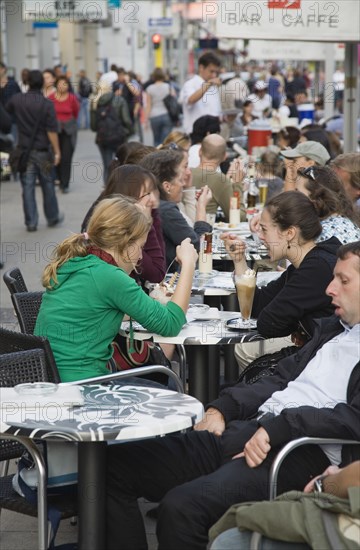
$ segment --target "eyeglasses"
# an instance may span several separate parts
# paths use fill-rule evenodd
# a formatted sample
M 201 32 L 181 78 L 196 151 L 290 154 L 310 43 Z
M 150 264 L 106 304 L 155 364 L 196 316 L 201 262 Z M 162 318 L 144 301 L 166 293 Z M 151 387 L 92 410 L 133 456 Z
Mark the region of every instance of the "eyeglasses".
M 297 172 L 302 176 L 306 177 L 308 179 L 312 179 L 310 180 L 316 181 L 316 176 L 313 167 L 307 167 L 309 168 L 297 170 L 299 171 Z

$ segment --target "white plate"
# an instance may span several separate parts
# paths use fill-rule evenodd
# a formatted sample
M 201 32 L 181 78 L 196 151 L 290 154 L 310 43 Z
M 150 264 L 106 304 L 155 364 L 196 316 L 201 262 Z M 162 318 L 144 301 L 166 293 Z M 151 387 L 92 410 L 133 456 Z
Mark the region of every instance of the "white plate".
M 221 231 L 240 232 L 250 236 L 251 234 L 248 223 L 246 222 L 242 222 L 234 226 L 230 226 L 230 224 L 228 223 L 223 223 L 219 222 L 221 223 L 214 224 L 214 229 Z

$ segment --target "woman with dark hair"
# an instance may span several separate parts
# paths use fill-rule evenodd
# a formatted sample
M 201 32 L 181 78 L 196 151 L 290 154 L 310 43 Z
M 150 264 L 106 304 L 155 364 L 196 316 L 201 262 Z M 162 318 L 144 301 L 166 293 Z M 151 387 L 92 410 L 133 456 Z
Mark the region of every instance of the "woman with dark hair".
M 146 88 L 146 99 L 145 120 L 150 122 L 154 139 L 154 146 L 156 147 L 161 144 L 167 135 L 171 132 L 173 125 L 164 102 L 165 97 L 170 94 L 176 97 L 176 94 L 171 87 L 169 83 L 165 82 L 166 76 L 162 68 L 156 67 L 152 75 L 153 83 Z
M 82 232 L 86 231 L 89 220 L 96 205 L 102 200 L 119 194 L 136 199 L 138 203 L 142 205 L 152 218 L 152 225 L 148 234 L 143 250 L 142 258 L 136 272 L 132 272 L 132 276 L 140 278 L 142 282 L 149 281 L 155 283 L 162 281 L 166 272 L 165 265 L 165 248 L 158 209 L 158 196 L 156 179 L 151 172 L 139 166 L 133 165 L 124 165 L 113 170 L 103 191 L 90 208 L 85 217 L 81 227 Z
M 290 126 L 286 126 L 280 130 L 277 136 L 277 144 L 280 149 L 286 149 L 290 148 L 292 149 L 296 147 L 299 141 L 301 134 L 299 129 L 295 127 Z
M 321 126 L 314 124 L 302 128 L 301 135 L 299 141 L 300 143 L 306 141 L 314 141 L 319 143 L 325 147 L 329 154 L 332 159 L 333 157 L 329 139 L 327 133 Z
M 252 316 L 257 319 L 257 330 L 265 337 L 264 346 L 264 353 L 274 352 L 291 344 L 290 334 L 298 345 L 313 337 L 314 319 L 331 315 L 333 311 L 330 298 L 325 294 L 325 290 L 332 279 L 334 266 L 336 262 L 336 252 L 341 243 L 336 237 L 320 243 L 316 243 L 322 229 L 315 205 L 304 195 L 295 191 L 290 191 L 278 195 L 269 200 L 261 215 L 259 237 L 268 250 L 271 261 L 287 260 L 291 263 L 278 279 L 260 288 L 256 287 L 252 311 Z M 227 234 L 221 236 L 233 260 L 235 268 L 235 276 L 243 274 L 248 269 L 245 257 L 246 244 L 235 235 Z M 235 349 L 235 354 L 241 369 L 245 368 L 249 363 L 259 355 L 259 343 L 238 344 Z
M 160 197 L 160 214 L 166 250 L 166 262 L 168 266 L 172 263 L 176 256 L 176 248 L 183 239 L 189 237 L 197 250 L 199 250 L 200 240 L 200 236 L 205 233 L 213 231 L 211 225 L 206 222 L 206 206 L 211 198 L 211 192 L 206 185 L 201 191 L 196 204 L 196 213 L 194 227 L 191 227 L 179 209 L 178 205 L 182 199 L 183 189 L 184 184 L 182 163 L 184 162 L 184 152 L 173 150 L 162 150 L 148 155 L 141 161 L 141 166 L 152 172 L 157 178 Z M 177 266 L 173 264 L 173 271 Z
M 117 148 L 115 155 L 115 157 L 111 162 L 108 169 L 108 177 L 114 169 L 126 164 L 137 164 L 148 154 L 156 150 L 154 147 L 143 144 L 139 142 L 133 141 L 124 143 Z
M 58 135 L 61 154 L 61 159 L 57 168 L 58 178 L 60 181 L 60 188 L 63 193 L 68 193 L 71 174 L 72 160 L 76 144 L 77 134 L 77 119 L 80 107 L 77 99 L 75 95 L 69 91 L 69 79 L 64 75 L 57 78 L 55 85 L 56 90 L 54 94 L 49 95 L 49 99 L 54 103 L 59 129 Z
M 201 145 L 202 140 L 208 135 L 215 133 L 220 133 L 221 128 L 219 119 L 217 116 L 205 115 L 196 120 L 193 125 L 193 130 L 190 136 L 192 144 L 189 150 L 189 168 L 195 168 L 199 166 L 200 162 L 199 152 Z
M 296 190 L 305 194 L 314 203 L 321 221 L 322 229 L 322 234 L 318 237 L 317 242 L 324 241 L 335 235 L 343 245 L 344 244 L 360 240 L 359 216 L 355 211 L 353 205 L 347 196 L 341 181 L 332 169 L 328 166 L 323 167 L 314 166 L 304 169 L 297 170 Z

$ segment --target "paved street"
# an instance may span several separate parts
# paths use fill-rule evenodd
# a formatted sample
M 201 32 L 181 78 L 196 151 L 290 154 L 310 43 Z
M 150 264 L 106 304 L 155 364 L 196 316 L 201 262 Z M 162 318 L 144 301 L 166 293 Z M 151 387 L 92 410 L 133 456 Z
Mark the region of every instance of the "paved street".
M 94 142 L 95 134 L 90 131 L 80 131 L 73 164 L 74 168 L 69 194 L 63 195 L 57 187 L 60 210 L 65 213 L 65 219 L 61 226 L 54 228 L 47 227 L 42 208 L 42 196 L 40 186 L 36 190 L 39 213 L 39 223 L 37 232 L 28 233 L 24 224 L 20 182 L 2 182 L 1 187 L 1 254 L 6 266 L 1 270 L 0 297 L 1 310 L 0 321 L 3 327 L 17 330 L 17 321 L 13 314 L 10 295 L 2 279 L 4 271 L 14 266 L 19 266 L 30 290 L 42 290 L 41 281 L 42 271 L 48 261 L 55 244 L 73 232 L 79 231 L 82 220 L 89 207 L 102 188 L 102 166 L 98 149 Z M 0 517 L 1 525 L 0 544 L 1 550 L 37 550 L 37 521 L 38 520 L 3 510 Z M 56 540 L 57 544 L 74 541 L 76 537 L 76 527 L 71 526 L 69 520 L 65 520 L 61 524 Z M 147 531 L 149 536 L 150 550 L 155 549 L 155 521 L 147 520 Z M 144 509 L 153 507 L 145 503 Z

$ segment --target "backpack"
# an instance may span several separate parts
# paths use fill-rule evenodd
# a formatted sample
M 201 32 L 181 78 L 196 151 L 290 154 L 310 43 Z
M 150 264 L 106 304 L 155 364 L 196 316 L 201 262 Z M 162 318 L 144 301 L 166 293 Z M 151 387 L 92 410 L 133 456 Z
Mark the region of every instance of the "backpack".
M 105 105 L 98 105 L 96 111 L 96 130 L 97 132 L 95 141 L 98 145 L 115 149 L 120 145 L 124 143 L 126 138 L 126 132 L 119 117 L 118 113 L 111 101 Z
M 92 92 L 92 87 L 91 83 L 89 79 L 85 77 L 84 77 L 80 79 L 79 86 L 79 93 L 81 97 L 88 98 L 89 96 Z

